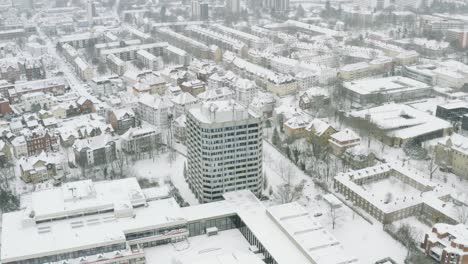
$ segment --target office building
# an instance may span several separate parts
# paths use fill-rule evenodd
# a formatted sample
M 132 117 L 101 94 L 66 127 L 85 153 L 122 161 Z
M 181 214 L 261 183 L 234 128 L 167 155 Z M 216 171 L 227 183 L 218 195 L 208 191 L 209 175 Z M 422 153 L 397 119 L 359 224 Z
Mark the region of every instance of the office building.
M 188 183 L 200 202 L 209 202 L 221 199 L 223 193 L 236 190 L 249 189 L 256 195 L 260 195 L 262 186 L 262 118 L 251 111 L 232 101 L 217 101 L 204 103 L 199 107 L 190 108 L 187 115 Z

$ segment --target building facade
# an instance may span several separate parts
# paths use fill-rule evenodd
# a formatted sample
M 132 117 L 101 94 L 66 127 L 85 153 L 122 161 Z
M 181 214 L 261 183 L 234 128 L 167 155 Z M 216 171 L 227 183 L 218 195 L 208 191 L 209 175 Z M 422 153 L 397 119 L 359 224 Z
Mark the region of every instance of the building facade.
M 262 118 L 234 102 L 222 101 L 204 103 L 199 107 L 194 107 L 187 112 L 187 126 L 188 180 L 190 187 L 200 202 L 209 202 L 221 199 L 223 193 L 235 190 L 250 189 L 255 195 L 260 195 L 262 186 Z

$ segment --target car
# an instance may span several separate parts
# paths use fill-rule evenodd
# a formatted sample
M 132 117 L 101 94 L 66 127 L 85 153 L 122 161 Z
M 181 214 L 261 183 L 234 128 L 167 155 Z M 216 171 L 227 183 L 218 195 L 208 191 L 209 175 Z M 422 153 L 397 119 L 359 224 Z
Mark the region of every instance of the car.
M 312 216 L 316 217 L 319 217 L 323 215 L 322 213 L 318 212 L 319 213 L 316 213 Z

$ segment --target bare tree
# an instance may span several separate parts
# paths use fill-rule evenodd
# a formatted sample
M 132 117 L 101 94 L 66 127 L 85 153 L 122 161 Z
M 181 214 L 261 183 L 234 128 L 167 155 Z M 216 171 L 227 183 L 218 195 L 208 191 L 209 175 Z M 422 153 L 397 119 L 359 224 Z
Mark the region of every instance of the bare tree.
M 332 225 L 332 229 L 336 229 L 335 228 L 339 219 L 342 218 L 342 213 L 340 209 L 340 208 L 337 207 L 332 205 L 333 204 L 329 204 L 329 208 L 328 215 L 330 218 L 331 223 Z
M 418 242 L 417 244 L 419 234 L 418 233 L 415 228 L 406 223 L 401 225 L 400 226 L 397 231 L 396 234 L 400 241 L 407 249 L 407 254 L 406 258 L 409 258 L 412 252 L 414 252 L 418 250 Z
M 6 189 L 9 189 L 9 182 L 15 177 L 14 166 L 11 164 L 9 163 L 4 166 L 5 167 L 0 168 L 0 175 L 2 183 L 2 185 L 6 187 Z
M 429 153 L 429 162 L 428 167 L 430 180 L 434 179 L 433 178 L 434 173 L 439 169 L 439 167 L 436 163 L 436 157 L 434 148 L 433 147 Z
M 294 174 L 292 173 L 292 169 L 290 165 L 286 165 L 285 163 L 281 163 L 278 169 L 280 175 L 283 180 L 283 183 L 277 187 L 275 196 L 279 201 L 279 202 L 283 204 L 292 202 L 297 200 L 302 197 L 305 184 L 305 180 L 301 180 L 299 183 L 295 184 L 294 181 Z
M 124 171 L 127 165 L 128 165 L 127 160 L 126 154 L 122 151 L 117 151 L 115 158 L 115 160 L 111 163 L 115 164 L 116 169 L 118 169 L 119 173 L 119 177 L 122 178 L 124 174 Z

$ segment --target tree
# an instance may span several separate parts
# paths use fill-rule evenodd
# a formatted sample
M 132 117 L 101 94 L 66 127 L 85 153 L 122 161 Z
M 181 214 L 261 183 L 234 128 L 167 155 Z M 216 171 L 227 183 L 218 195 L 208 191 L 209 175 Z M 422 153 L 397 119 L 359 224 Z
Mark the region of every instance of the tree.
M 297 18 L 301 18 L 305 16 L 305 11 L 301 4 L 299 4 L 299 6 L 297 8 L 296 12 L 296 16 Z
M 396 235 L 399 239 L 399 241 L 403 243 L 407 249 L 407 254 L 406 258 L 409 258 L 412 252 L 414 252 L 418 250 L 418 246 L 417 239 L 418 234 L 415 228 L 406 223 L 402 224 L 402 226 L 401 224 L 396 233 Z
M 281 139 L 280 138 L 277 130 L 276 127 L 275 127 L 273 131 L 272 139 L 272 143 L 274 146 L 279 147 L 281 143 Z
M 102 75 L 106 73 L 107 71 L 107 66 L 104 62 L 100 61 L 99 61 L 97 65 L 97 72 Z
M 19 209 L 20 201 L 18 197 L 12 193 L 12 191 L 8 189 L 0 188 L 0 211 L 3 213 L 14 211 Z
M 279 201 L 279 202 L 283 204 L 290 203 L 297 200 L 302 197 L 305 184 L 305 180 L 301 180 L 298 184 L 294 183 L 294 177 L 291 166 L 284 163 L 279 164 L 279 174 L 283 181 L 283 183 L 277 187 L 276 195 L 275 196 Z
M 460 224 L 467 224 L 468 220 L 468 198 L 467 198 L 462 202 L 453 203 L 455 204 L 456 217 Z
M 161 22 L 166 22 L 166 7 L 164 6 L 162 6 L 160 10 L 160 14 Z
M 332 228 L 333 230 L 336 226 L 338 221 L 342 216 L 342 214 L 340 208 L 338 208 L 332 205 L 333 204 L 328 204 L 329 206 L 328 217 L 329 215 L 332 226 Z
M 4 166 L 5 167 L 0 168 L 0 175 L 2 183 L 2 187 L 3 186 L 7 189 L 9 189 L 9 181 L 15 177 L 14 165 L 9 163 Z
M 114 164 L 116 168 L 119 172 L 119 177 L 122 178 L 124 177 L 124 172 L 125 168 L 128 164 L 127 163 L 127 159 L 126 154 L 122 151 L 117 150 L 115 157 L 115 160 L 111 163 Z
M 436 163 L 436 157 L 435 153 L 434 148 L 431 148 L 431 150 L 429 156 L 429 162 L 428 167 L 430 180 L 434 179 L 433 178 L 434 173 L 439 169 L 439 167 Z
M 39 103 L 35 103 L 31 105 L 31 111 L 33 112 L 37 112 L 41 110 L 41 105 Z

